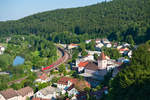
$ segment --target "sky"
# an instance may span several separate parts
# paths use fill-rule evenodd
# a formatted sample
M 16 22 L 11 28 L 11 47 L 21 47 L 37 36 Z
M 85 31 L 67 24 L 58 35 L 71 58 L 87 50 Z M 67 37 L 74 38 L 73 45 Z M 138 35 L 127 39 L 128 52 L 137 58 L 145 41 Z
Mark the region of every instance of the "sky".
M 12 20 L 16 20 L 24 17 L 27 16 L 40 12 L 52 10 L 57 9 L 64 8 L 81 7 L 89 5 L 95 4 L 102 1 L 103 0 L 0 0 L 0 21 Z

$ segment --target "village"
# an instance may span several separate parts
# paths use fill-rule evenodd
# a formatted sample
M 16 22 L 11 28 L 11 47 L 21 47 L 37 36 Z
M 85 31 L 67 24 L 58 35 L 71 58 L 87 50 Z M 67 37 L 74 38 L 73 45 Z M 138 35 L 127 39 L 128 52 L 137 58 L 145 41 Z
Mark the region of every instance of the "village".
M 32 88 L 28 86 L 18 90 L 15 90 L 11 88 L 6 90 L 0 91 L 0 100 L 58 100 L 56 99 L 61 100 L 65 98 L 67 100 L 86 100 L 90 96 L 94 98 L 93 100 L 99 100 L 103 96 L 108 94 L 108 88 L 110 87 L 103 83 L 106 78 L 106 76 L 109 76 L 109 80 L 113 79 L 117 74 L 123 67 L 124 66 L 121 65 L 130 63 L 130 58 L 132 58 L 132 50 L 136 48 L 136 46 L 126 43 L 122 43 L 112 42 L 105 38 L 101 39 L 94 39 L 86 40 L 84 44 L 87 45 L 93 42 L 95 46 L 91 45 L 93 48 L 94 46 L 94 50 L 90 49 L 84 49 L 84 53 L 83 55 L 83 51 L 77 53 L 77 55 L 74 60 L 72 60 L 74 55 L 74 50 L 78 49 L 82 45 L 73 43 L 71 44 L 59 44 L 64 50 L 70 54 L 70 58 L 71 60 L 70 62 L 66 62 L 63 64 L 65 68 L 66 69 L 62 69 L 62 73 L 60 75 L 61 70 L 58 68 L 53 69 L 48 73 L 37 73 L 38 78 L 34 81 L 36 87 L 38 87 L 40 83 L 41 84 L 50 83 L 39 90 L 35 92 Z M 110 49 L 115 50 L 118 52 L 117 58 L 116 55 L 110 56 L 112 55 Z M 1 46 L 0 49 L 0 54 L 3 54 L 5 47 Z M 40 70 L 35 70 L 31 69 L 32 73 Z M 106 48 L 110 54 L 111 55 L 107 55 Z M 0 74 L 4 74 L 4 72 L 0 72 Z

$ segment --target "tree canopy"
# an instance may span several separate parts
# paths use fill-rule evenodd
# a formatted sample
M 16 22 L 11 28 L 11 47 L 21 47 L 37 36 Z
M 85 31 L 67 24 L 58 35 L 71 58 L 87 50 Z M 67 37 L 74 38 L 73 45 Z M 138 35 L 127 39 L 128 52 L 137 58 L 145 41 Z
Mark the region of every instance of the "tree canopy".
M 127 41 L 133 43 L 132 39 L 137 43 L 145 42 L 145 41 L 150 39 L 150 9 L 150 0 L 111 0 L 113 1 L 99 3 L 94 5 L 83 7 L 76 8 L 62 9 L 35 14 L 15 21 L 0 22 L 0 36 L 8 36 L 14 34 L 34 34 L 39 35 L 44 38 L 53 39 L 58 42 L 60 40 L 61 43 L 66 42 L 64 41 L 70 42 L 72 41 L 77 42 L 81 39 L 83 39 L 87 37 L 85 35 L 82 38 L 81 35 L 86 34 L 89 34 L 89 38 L 94 37 L 92 38 L 103 37 L 107 37 L 111 40 L 123 41 Z M 59 34 L 66 31 L 68 31 L 68 34 Z M 76 38 L 77 36 L 75 35 L 79 35 L 80 37 Z M 51 35 L 52 32 L 55 35 Z M 53 37 L 55 38 L 50 38 Z
M 126 67 L 120 72 L 119 73 L 111 82 L 110 80 L 111 86 L 110 91 L 109 100 L 149 100 L 150 98 L 150 85 L 149 87 L 150 81 L 150 45 L 148 44 L 144 44 L 136 48 L 138 49 L 134 51 L 133 56 L 131 62 L 132 63 L 128 66 L 124 66 Z

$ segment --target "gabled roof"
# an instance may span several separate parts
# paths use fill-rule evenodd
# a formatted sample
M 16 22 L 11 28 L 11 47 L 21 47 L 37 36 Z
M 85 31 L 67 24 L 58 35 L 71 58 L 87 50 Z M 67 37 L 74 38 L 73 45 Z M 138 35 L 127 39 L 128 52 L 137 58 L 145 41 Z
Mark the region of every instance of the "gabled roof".
M 27 86 L 27 87 L 20 89 L 17 91 L 18 93 L 19 94 L 24 97 L 24 96 L 29 95 L 27 94 L 33 92 L 33 89 L 31 87 Z
M 60 89 L 49 86 L 47 87 L 42 89 L 37 92 L 43 93 L 41 94 L 45 96 L 46 96 L 50 94 L 53 94 L 55 92 L 60 92 L 61 90 Z
M 79 46 L 79 44 L 69 44 L 69 46 Z
M 67 85 L 69 80 L 71 82 L 74 84 L 78 81 L 77 79 L 68 77 L 64 77 L 60 78 L 60 80 L 58 81 L 58 85 L 59 84 Z
M 94 62 L 89 62 L 85 68 L 91 70 L 98 70 L 99 69 L 96 63 Z
M 99 55 L 98 60 L 106 60 L 106 57 L 103 51 L 100 56 Z
M 81 62 L 77 65 L 80 67 L 86 67 L 86 65 L 90 62 L 86 61 L 85 62 Z
M 119 51 L 128 51 L 130 49 L 126 48 L 123 48 L 119 49 Z
M 14 97 L 19 96 L 17 92 L 11 88 L 3 91 L 0 91 L 0 93 L 5 99 L 9 99 Z
M 58 81 L 58 85 L 59 84 L 67 85 L 68 84 L 69 78 L 67 77 L 63 77 L 59 79 L 61 80 Z

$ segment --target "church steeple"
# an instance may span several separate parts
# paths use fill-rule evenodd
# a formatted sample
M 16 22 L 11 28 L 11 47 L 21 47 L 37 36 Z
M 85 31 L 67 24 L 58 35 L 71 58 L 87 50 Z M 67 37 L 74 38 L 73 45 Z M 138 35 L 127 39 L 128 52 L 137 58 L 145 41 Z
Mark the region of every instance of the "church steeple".
M 100 56 L 99 55 L 98 60 L 106 60 L 106 57 L 103 51 Z
M 98 68 L 101 69 L 106 69 L 107 67 L 107 62 L 106 57 L 103 51 L 100 56 L 98 58 Z

